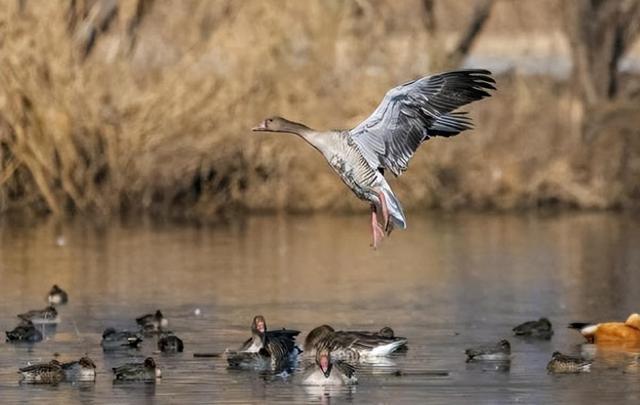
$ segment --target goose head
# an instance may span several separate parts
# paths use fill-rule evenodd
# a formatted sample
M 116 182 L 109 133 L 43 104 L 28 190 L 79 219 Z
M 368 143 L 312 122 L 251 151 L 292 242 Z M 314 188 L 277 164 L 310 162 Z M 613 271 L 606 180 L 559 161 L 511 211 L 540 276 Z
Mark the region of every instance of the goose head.
M 254 340 L 254 341 L 258 341 L 264 344 L 266 339 L 266 335 L 267 327 L 265 318 L 261 315 L 256 315 L 253 319 L 251 328 Z
M 316 359 L 316 363 L 322 372 L 325 378 L 329 378 L 332 369 L 332 365 L 329 351 L 327 349 L 323 349 L 317 352 Z
M 309 351 L 315 349 L 317 345 L 330 335 L 336 331 L 330 326 L 325 324 L 315 328 L 311 331 L 309 333 L 305 339 L 304 348 L 305 351 Z
M 264 120 L 258 125 L 251 130 L 257 132 L 276 132 L 291 133 L 300 135 L 304 132 L 309 130 L 309 128 L 302 124 L 294 122 L 278 116 L 274 116 Z

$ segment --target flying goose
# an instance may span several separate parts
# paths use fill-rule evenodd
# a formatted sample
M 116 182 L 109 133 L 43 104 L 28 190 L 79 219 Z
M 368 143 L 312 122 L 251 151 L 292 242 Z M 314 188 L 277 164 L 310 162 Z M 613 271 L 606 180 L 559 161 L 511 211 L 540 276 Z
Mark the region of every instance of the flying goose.
M 375 111 L 366 119 L 353 129 L 340 131 L 316 131 L 304 125 L 279 117 L 267 118 L 251 130 L 258 131 L 291 133 L 301 137 L 321 153 L 333 169 L 358 198 L 370 202 L 373 244 L 374 250 L 385 235 L 389 235 L 395 225 L 405 230 L 406 221 L 401 205 L 384 177 L 384 170 L 388 169 L 397 177 L 406 170 L 410 159 L 421 144 L 434 136 L 453 136 L 472 127 L 471 119 L 463 112 L 456 112 L 457 108 L 491 95 L 487 90 L 495 90 L 495 81 L 488 70 L 468 69 L 447 72 L 425 77 L 402 84 L 388 91 Z

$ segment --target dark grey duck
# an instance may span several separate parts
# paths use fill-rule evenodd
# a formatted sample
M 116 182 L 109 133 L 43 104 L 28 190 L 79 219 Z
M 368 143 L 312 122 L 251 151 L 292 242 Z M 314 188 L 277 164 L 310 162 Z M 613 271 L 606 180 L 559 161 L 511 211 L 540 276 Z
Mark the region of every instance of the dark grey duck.
M 30 321 L 22 320 L 14 329 L 10 331 L 6 331 L 6 342 L 17 342 L 32 343 L 39 342 L 43 340 L 43 336 L 39 329 L 36 328 L 34 324 Z
M 554 333 L 551 322 L 546 318 L 543 317 L 536 321 L 531 321 L 525 322 L 513 328 L 513 334 L 517 336 L 534 337 L 532 338 L 547 339 L 545 340 L 551 339 Z
M 511 351 L 511 347 L 508 341 L 504 339 L 495 344 L 483 345 L 466 349 L 465 353 L 467 356 L 467 362 L 474 361 L 505 361 L 510 359 Z

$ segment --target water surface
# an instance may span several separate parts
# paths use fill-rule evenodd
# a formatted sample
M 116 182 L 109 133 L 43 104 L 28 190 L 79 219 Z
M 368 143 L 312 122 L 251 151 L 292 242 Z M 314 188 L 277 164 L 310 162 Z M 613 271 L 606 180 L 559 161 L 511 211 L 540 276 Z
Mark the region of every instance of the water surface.
M 348 217 L 254 217 L 235 225 L 212 227 L 161 225 L 113 225 L 98 230 L 78 224 L 0 225 L 0 330 L 14 328 L 17 313 L 45 306 L 45 294 L 54 282 L 69 291 L 70 303 L 61 308 L 62 322 L 46 340 L 31 347 L 0 343 L 0 398 L 2 403 L 44 402 L 51 403 L 223 402 L 446 403 L 506 403 L 637 402 L 640 398 L 640 372 L 634 352 L 603 351 L 582 343 L 580 335 L 564 327 L 568 322 L 624 319 L 631 312 L 640 310 L 640 220 L 628 215 L 594 213 L 545 216 L 434 213 L 424 217 L 410 215 L 409 230 L 395 232 L 377 252 L 370 249 L 367 215 Z M 351 388 L 328 390 L 299 386 L 296 373 L 286 378 L 227 370 L 224 358 L 193 358 L 193 352 L 218 352 L 238 346 L 248 335 L 248 325 L 255 314 L 264 314 L 270 327 L 297 328 L 305 332 L 324 322 L 341 329 L 376 330 L 387 324 L 409 339 L 409 352 L 391 357 L 382 365 L 361 365 L 359 385 Z M 135 328 L 134 317 L 161 308 L 175 333 L 185 341 L 185 353 L 174 355 L 155 354 L 155 340 L 148 339 L 140 350 L 116 355 L 103 353 L 98 343 L 105 327 Z M 56 353 L 69 360 L 87 353 L 98 363 L 97 383 L 50 387 L 19 385 L 16 370 L 28 362 L 47 361 Z M 117 364 L 154 355 L 164 373 L 160 383 L 113 385 L 110 369 Z M 495 341 L 509 337 L 514 355 L 508 369 L 465 363 L 464 349 L 471 345 Z M 596 357 L 592 374 L 552 376 L 544 368 L 554 350 Z M 520 322 L 548 316 L 557 330 L 551 341 L 528 341 L 511 337 L 511 328 Z M 448 371 L 443 377 L 431 374 L 437 370 Z M 407 375 L 400 377 L 393 375 L 398 369 Z

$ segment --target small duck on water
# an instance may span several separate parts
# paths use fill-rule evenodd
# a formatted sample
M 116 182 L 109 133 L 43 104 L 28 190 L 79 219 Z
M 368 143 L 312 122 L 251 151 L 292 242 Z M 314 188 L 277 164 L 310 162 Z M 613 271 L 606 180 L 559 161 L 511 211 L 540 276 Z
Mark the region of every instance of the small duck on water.
M 162 332 L 162 333 L 157 343 L 158 350 L 164 353 L 172 353 L 183 352 L 184 348 L 183 341 L 179 338 L 171 331 Z
M 517 326 L 512 329 L 515 336 L 519 336 L 530 337 L 548 340 L 554 335 L 551 322 L 546 318 L 543 317 L 536 321 L 531 321 L 525 322 Z
M 56 360 L 53 360 L 47 363 L 33 364 L 19 369 L 19 373 L 21 378 L 21 383 L 34 384 L 57 384 L 65 379 L 65 373 L 60 363 Z
M 35 324 L 58 324 L 60 320 L 56 308 L 52 306 L 49 306 L 41 310 L 31 310 L 25 313 L 17 315 L 20 319 L 33 322 Z
M 6 331 L 6 341 L 11 342 L 18 343 L 16 342 L 32 343 L 39 342 L 43 340 L 43 336 L 41 332 L 34 325 L 31 321 L 22 320 L 14 329 L 10 331 Z
M 68 301 L 68 294 L 55 283 L 49 292 L 47 299 L 50 305 L 57 305 L 66 304 Z
M 101 344 L 103 350 L 107 351 L 123 349 L 137 348 L 143 340 L 142 336 L 138 333 L 125 330 L 119 331 L 111 327 L 109 327 L 103 332 Z
M 495 344 L 478 346 L 473 348 L 469 348 L 464 351 L 467 356 L 467 362 L 476 361 L 506 361 L 510 359 L 511 351 L 510 343 L 504 339 Z
M 579 357 L 568 356 L 557 351 L 554 352 L 550 361 L 547 366 L 547 370 L 551 373 L 575 373 L 590 372 L 592 362 Z
M 334 386 L 352 385 L 357 383 L 357 378 L 355 374 L 355 367 L 347 362 L 339 360 L 333 360 L 330 352 L 328 348 L 319 348 L 316 353 L 315 363 L 309 366 L 305 371 L 302 380 L 302 384 L 307 385 Z
M 148 357 L 141 363 L 127 363 L 112 369 L 114 373 L 114 379 L 120 381 L 145 381 L 152 382 L 161 377 L 161 371 L 152 357 Z
M 96 366 L 92 359 L 86 356 L 82 356 L 79 360 L 63 363 L 61 365 L 65 376 L 65 380 L 71 382 L 90 382 L 95 381 L 96 375 Z
M 141 326 L 142 331 L 146 334 L 150 334 L 157 333 L 168 327 L 168 320 L 165 318 L 160 310 L 158 310 L 153 314 L 146 314 L 137 318 L 136 319 L 136 323 Z

